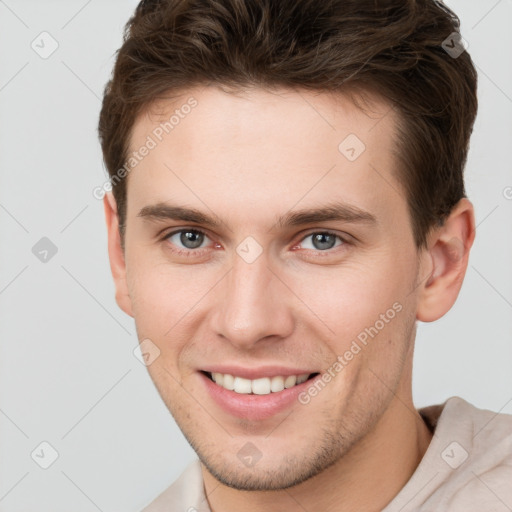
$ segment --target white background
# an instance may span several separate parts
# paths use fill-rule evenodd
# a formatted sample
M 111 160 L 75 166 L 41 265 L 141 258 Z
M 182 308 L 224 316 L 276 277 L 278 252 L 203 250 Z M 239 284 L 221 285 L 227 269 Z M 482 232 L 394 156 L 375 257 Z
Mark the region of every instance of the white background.
M 116 305 L 107 256 L 102 203 L 92 197 L 92 190 L 106 180 L 96 130 L 103 88 L 109 76 L 115 51 L 120 46 L 122 29 L 137 3 L 133 0 L 76 0 L 58 1 L 0 0 L 0 341 L 0 512 L 138 511 L 175 479 L 194 455 L 157 394 L 144 366 L 132 355 L 137 342 L 133 322 Z M 453 309 L 439 322 L 419 325 L 415 362 L 414 395 L 417 407 L 440 402 L 456 394 L 480 407 L 512 413 L 512 202 L 503 191 L 512 186 L 512 58 L 512 0 L 452 0 L 448 3 L 462 19 L 462 32 L 479 72 L 479 110 L 466 173 L 467 191 L 476 208 L 477 237 L 460 297 Z M 41 469 L 29 455 L 43 440 L 51 444 L 60 456 L 48 470 Z M 30 46 L 42 31 L 48 31 L 60 46 L 48 59 L 42 59 Z M 31 248 L 43 237 L 48 237 L 59 250 L 46 264 L 36 259 Z

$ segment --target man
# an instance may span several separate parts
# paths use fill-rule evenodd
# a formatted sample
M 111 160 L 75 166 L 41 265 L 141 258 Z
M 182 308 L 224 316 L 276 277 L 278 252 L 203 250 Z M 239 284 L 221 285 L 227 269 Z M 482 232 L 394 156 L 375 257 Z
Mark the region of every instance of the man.
M 473 206 L 464 194 L 463 171 L 477 106 L 475 70 L 459 36 L 456 16 L 434 0 L 330 0 L 157 0 L 141 2 L 129 24 L 104 99 L 98 131 L 113 190 L 104 197 L 110 258 L 118 305 L 133 318 L 151 376 L 161 396 L 199 458 L 145 511 L 315 511 L 510 510 L 512 506 L 512 417 L 481 410 L 454 396 L 444 404 L 416 411 L 412 401 L 411 380 L 416 321 L 436 321 L 452 307 L 462 285 L 475 232 Z

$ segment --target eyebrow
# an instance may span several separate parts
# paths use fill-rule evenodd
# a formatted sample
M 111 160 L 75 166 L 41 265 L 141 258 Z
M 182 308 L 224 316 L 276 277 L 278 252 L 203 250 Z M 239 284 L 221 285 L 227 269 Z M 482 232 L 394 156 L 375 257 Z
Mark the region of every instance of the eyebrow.
M 311 208 L 289 212 L 278 217 L 274 224 L 279 229 L 315 223 L 317 222 L 338 221 L 349 223 L 377 224 L 377 219 L 373 214 L 356 206 L 337 202 L 320 207 Z M 176 206 L 161 202 L 154 205 L 149 205 L 142 208 L 136 216 L 150 220 L 171 220 L 196 223 L 209 228 L 218 228 L 223 224 L 215 218 L 193 208 L 183 207 Z

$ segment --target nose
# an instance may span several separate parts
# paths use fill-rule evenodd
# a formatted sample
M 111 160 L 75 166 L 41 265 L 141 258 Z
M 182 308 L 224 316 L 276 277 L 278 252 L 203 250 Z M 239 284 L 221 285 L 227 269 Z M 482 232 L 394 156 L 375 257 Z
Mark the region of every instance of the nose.
M 272 343 L 288 336 L 293 332 L 294 326 L 292 308 L 293 295 L 287 286 L 269 265 L 268 259 L 263 252 L 256 261 L 249 263 L 235 253 L 233 267 L 222 282 L 215 306 L 216 310 L 214 315 L 213 326 L 214 332 L 227 340 L 233 345 L 240 349 L 249 350 L 260 347 L 265 340 Z

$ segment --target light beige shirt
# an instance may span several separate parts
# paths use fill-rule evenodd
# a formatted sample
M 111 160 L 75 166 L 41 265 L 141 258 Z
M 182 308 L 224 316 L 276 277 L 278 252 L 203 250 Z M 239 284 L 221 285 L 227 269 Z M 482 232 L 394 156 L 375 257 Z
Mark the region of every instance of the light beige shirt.
M 502 414 L 476 408 L 459 397 L 452 397 L 443 404 L 420 409 L 419 412 L 434 433 L 432 440 L 423 458 L 409 481 L 388 505 L 384 508 L 382 512 L 444 512 L 512 512 L 512 415 Z M 185 470 L 177 480 L 142 512 L 211 512 L 205 496 L 199 460 L 195 460 Z

